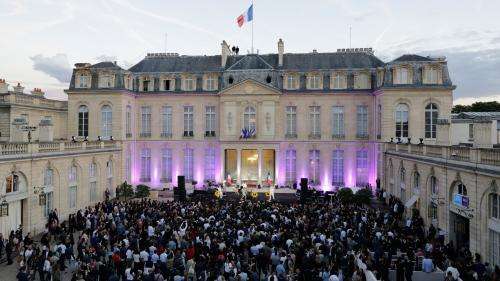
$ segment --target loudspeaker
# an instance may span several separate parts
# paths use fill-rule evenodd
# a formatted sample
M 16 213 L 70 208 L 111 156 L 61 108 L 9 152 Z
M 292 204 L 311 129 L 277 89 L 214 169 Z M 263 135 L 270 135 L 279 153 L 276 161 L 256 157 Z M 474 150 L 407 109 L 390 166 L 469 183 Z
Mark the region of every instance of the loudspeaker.
M 308 179 L 306 178 L 301 178 L 300 183 L 300 200 L 302 204 L 306 203 L 308 195 Z
M 180 175 L 178 177 L 178 188 L 186 189 L 185 188 L 185 177 L 186 176 Z
M 306 178 L 301 178 L 300 183 L 300 187 L 302 191 L 307 190 L 308 188 L 308 179 Z

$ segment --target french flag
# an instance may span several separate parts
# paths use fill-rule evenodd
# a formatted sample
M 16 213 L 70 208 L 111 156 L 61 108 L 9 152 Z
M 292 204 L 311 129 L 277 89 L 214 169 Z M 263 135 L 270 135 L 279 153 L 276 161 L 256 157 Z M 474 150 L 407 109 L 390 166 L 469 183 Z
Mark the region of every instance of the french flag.
M 253 20 L 253 3 L 244 13 L 237 17 L 237 23 L 240 28 L 245 22 L 249 22 Z

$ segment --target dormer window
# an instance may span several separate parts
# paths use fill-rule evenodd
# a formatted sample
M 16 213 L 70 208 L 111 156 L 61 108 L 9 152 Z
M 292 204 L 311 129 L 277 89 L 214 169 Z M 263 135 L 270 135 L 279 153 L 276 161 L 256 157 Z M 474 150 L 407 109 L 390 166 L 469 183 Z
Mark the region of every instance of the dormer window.
M 217 86 L 216 86 L 217 84 L 216 77 L 212 76 L 207 76 L 205 80 L 205 90 L 208 91 L 212 91 L 216 90 Z
M 112 88 L 114 83 L 113 75 L 109 74 L 100 74 L 99 77 L 99 88 Z
M 312 74 L 308 75 L 307 80 L 307 88 L 310 89 L 321 89 L 322 87 L 322 76 L 318 73 L 316 74 Z
M 183 82 L 184 91 L 194 91 L 195 89 L 195 78 L 193 77 L 186 77 Z
M 424 75 L 423 79 L 424 84 L 440 84 L 439 73 L 440 75 L 439 69 L 435 67 L 426 67 L 424 70 Z
M 347 78 L 345 74 L 341 73 L 333 73 L 331 80 L 331 88 L 334 89 L 346 89 L 347 87 Z
M 146 92 L 147 91 L 149 91 L 150 83 L 150 81 L 148 80 L 144 80 L 143 83 L 143 88 L 142 90 Z
M 368 74 L 364 73 L 359 73 L 354 76 L 354 89 L 370 89 L 370 79 Z
M 162 90 L 165 91 L 172 91 L 174 88 L 174 80 L 170 79 L 164 79 L 162 82 Z
M 88 76 L 84 74 L 80 74 L 78 77 L 78 84 L 77 82 L 78 88 L 87 88 L 88 86 Z
M 395 72 L 394 83 L 395 84 L 412 84 L 412 82 L 411 71 L 406 67 L 398 67 L 400 68 L 396 68 Z
M 290 90 L 295 90 L 299 88 L 299 82 L 298 75 L 294 74 L 287 74 L 285 78 L 285 89 Z

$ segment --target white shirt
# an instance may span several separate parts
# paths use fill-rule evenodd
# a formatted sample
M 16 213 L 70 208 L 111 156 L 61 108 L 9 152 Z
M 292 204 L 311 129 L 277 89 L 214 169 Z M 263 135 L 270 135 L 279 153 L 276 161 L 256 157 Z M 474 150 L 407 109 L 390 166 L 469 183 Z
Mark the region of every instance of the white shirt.
M 154 226 L 153 228 L 150 224 L 148 227 L 148 235 L 149 237 L 153 236 L 155 231 Z

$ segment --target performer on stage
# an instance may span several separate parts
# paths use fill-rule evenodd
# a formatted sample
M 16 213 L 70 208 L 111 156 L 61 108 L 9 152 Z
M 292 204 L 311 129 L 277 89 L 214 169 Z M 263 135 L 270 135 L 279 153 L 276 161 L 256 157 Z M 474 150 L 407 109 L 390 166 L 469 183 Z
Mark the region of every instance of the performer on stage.
M 271 184 L 269 188 L 269 201 L 275 200 L 275 185 Z

